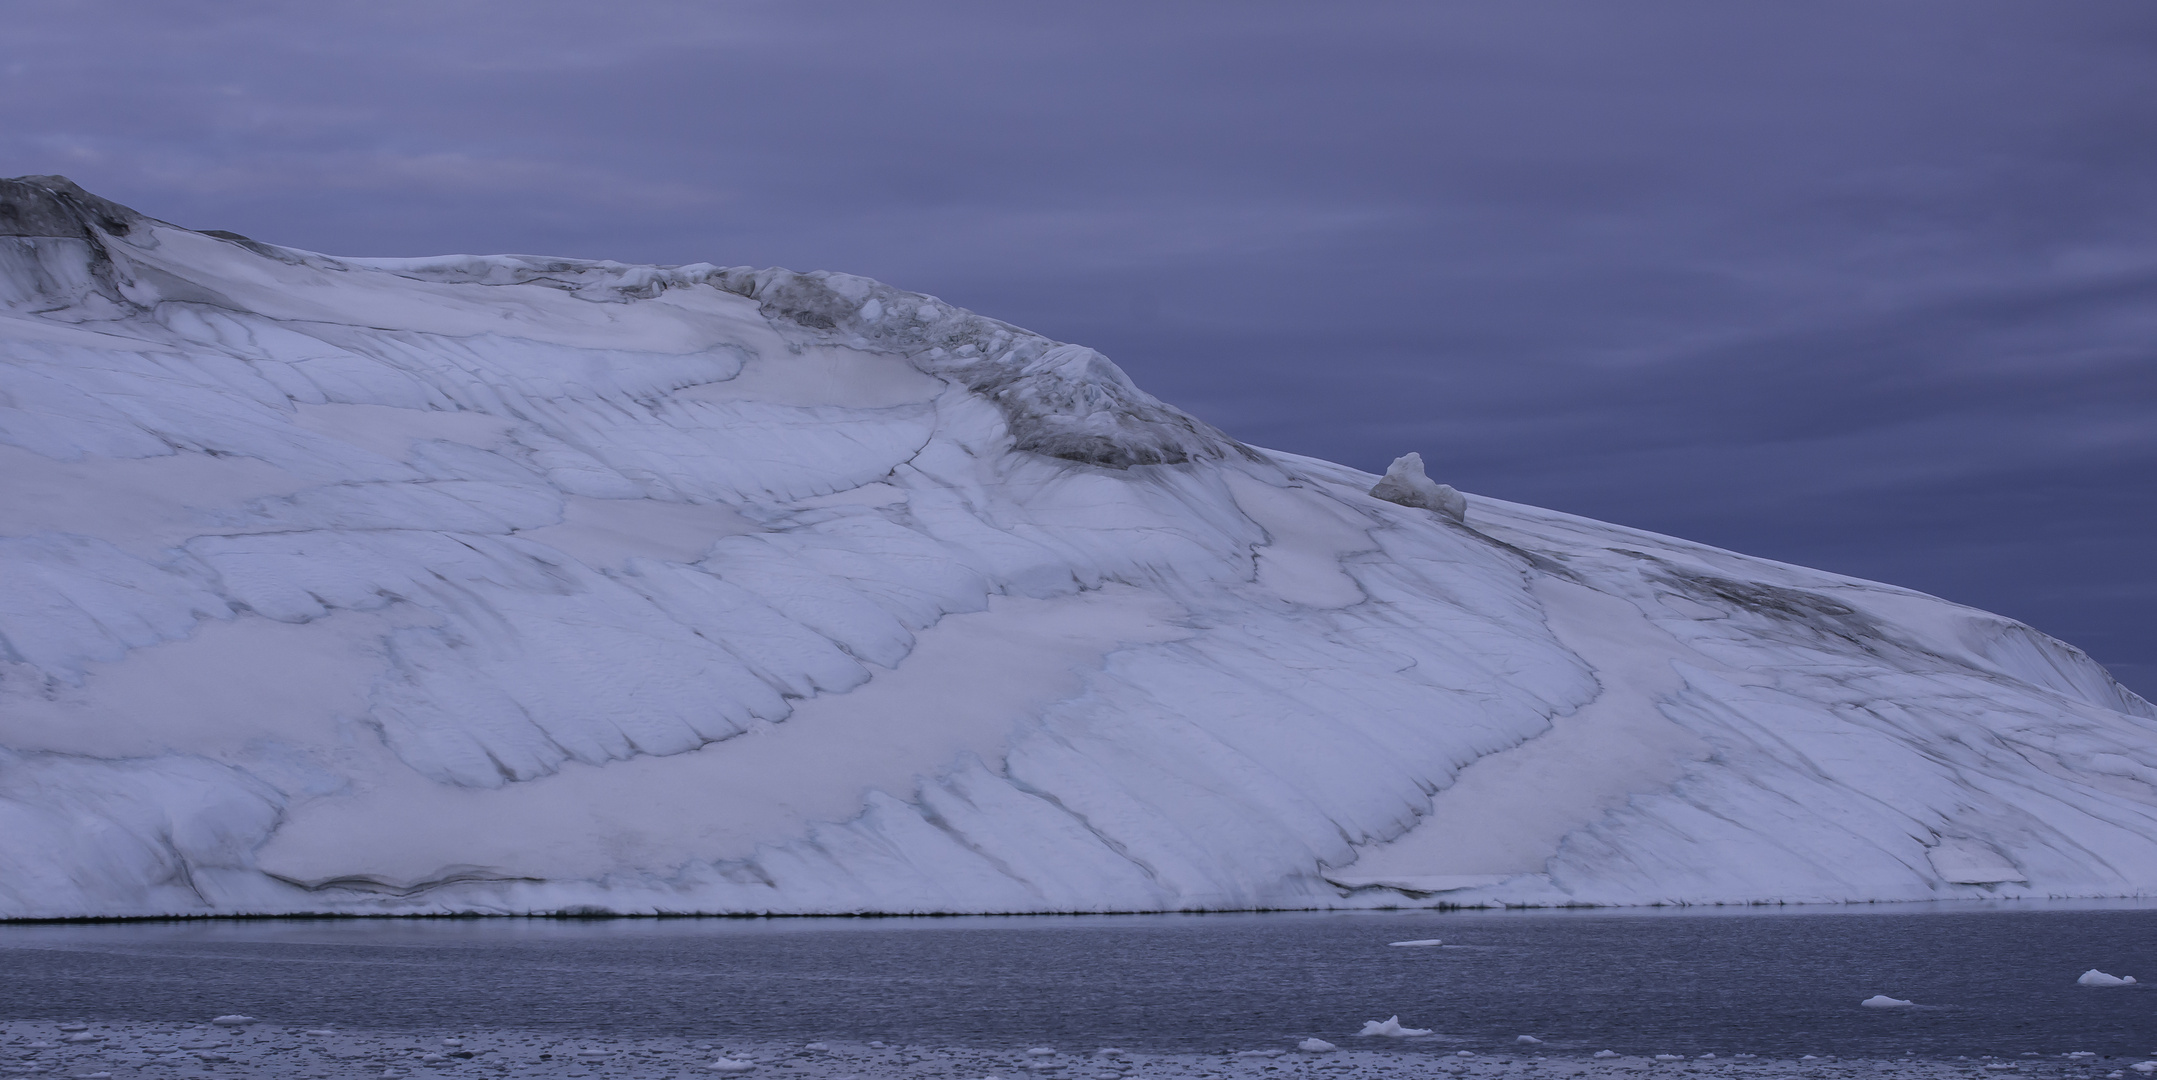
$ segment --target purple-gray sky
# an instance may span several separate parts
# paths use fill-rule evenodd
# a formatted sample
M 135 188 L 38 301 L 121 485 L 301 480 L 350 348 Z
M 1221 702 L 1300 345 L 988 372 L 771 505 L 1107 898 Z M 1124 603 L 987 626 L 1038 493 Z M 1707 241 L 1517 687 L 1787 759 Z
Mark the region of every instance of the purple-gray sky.
M 381 2 L 363 4 L 0 2 L 0 175 L 58 172 L 156 217 L 344 255 L 514 252 L 857 271 L 1110 353 L 1148 388 L 1254 443 L 1376 468 L 1412 448 L 1457 486 L 1935 592 L 2023 619 L 2085 647 L 2146 695 L 2157 686 L 2157 8 L 2145 0 L 1716 2 L 1029 3 Z

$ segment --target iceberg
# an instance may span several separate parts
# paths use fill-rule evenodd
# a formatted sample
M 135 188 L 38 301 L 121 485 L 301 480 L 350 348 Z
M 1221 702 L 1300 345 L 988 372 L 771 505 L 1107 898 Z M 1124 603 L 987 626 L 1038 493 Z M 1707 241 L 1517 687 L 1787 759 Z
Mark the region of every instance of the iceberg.
M 2077 983 L 2082 986 L 2109 987 L 2136 985 L 2136 979 L 2131 976 L 2122 977 L 2114 976 L 2096 969 L 2090 969 L 2077 978 Z
M 1355 1034 L 1360 1037 L 1415 1037 L 1433 1034 L 1431 1030 L 1404 1027 L 1399 1021 L 1396 1015 L 1384 1021 L 1366 1021 L 1361 1030 Z
M 156 220 L 50 176 L 0 185 L 0 919 L 333 914 L 977 913 L 1863 901 L 2147 895 L 2157 890 L 2157 713 L 2079 650 L 2011 620 L 1910 591 L 1449 489 L 1407 454 L 1383 475 L 1249 445 L 1145 392 L 1106 356 L 863 277 L 709 264 L 654 266 L 524 255 L 343 259 Z

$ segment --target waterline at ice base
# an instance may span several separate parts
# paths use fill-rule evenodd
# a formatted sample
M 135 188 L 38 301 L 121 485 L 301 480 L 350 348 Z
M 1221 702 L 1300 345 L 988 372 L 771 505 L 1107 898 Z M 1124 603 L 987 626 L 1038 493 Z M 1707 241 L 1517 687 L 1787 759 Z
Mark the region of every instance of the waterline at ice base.
M 1450 490 L 1442 461 L 1403 460 L 1386 476 L 1246 445 L 1144 392 L 1102 355 L 855 276 L 708 266 L 659 267 L 525 256 L 341 259 L 169 225 L 45 176 L 0 183 L 0 919 L 334 913 L 1022 913 L 1469 905 L 1734 904 L 2157 894 L 2157 712 L 2078 650 L 2014 621 L 1909 591 Z

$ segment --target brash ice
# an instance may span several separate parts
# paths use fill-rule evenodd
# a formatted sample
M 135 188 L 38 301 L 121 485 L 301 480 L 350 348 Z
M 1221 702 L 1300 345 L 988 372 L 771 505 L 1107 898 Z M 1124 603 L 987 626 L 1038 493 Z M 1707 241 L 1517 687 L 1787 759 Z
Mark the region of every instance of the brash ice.
M 2146 894 L 2157 889 L 2157 714 L 2078 650 L 2012 621 L 1915 593 L 1481 497 L 1462 497 L 1403 461 L 1387 477 L 1248 446 L 1141 391 L 1106 357 L 858 277 L 701 265 L 664 267 L 520 256 L 345 260 L 164 224 L 49 176 L 0 181 L 0 917 L 337 912 L 1033 912 L 1400 905 L 1804 901 Z

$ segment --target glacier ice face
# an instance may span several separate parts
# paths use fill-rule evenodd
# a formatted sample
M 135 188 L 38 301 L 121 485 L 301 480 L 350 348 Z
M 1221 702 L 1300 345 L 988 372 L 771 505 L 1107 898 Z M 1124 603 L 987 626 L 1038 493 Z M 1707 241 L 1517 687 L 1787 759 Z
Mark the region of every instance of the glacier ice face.
M 0 188 L 0 917 L 307 912 L 1011 912 L 1502 903 L 1722 902 L 2146 894 L 2157 882 L 2157 714 L 2078 651 L 2021 625 L 1929 597 L 1480 497 L 1471 522 L 1410 456 L 1384 477 L 1246 446 L 1141 391 L 1105 357 L 858 277 L 710 266 L 658 267 L 523 256 L 345 260 L 177 228 L 46 177 Z

